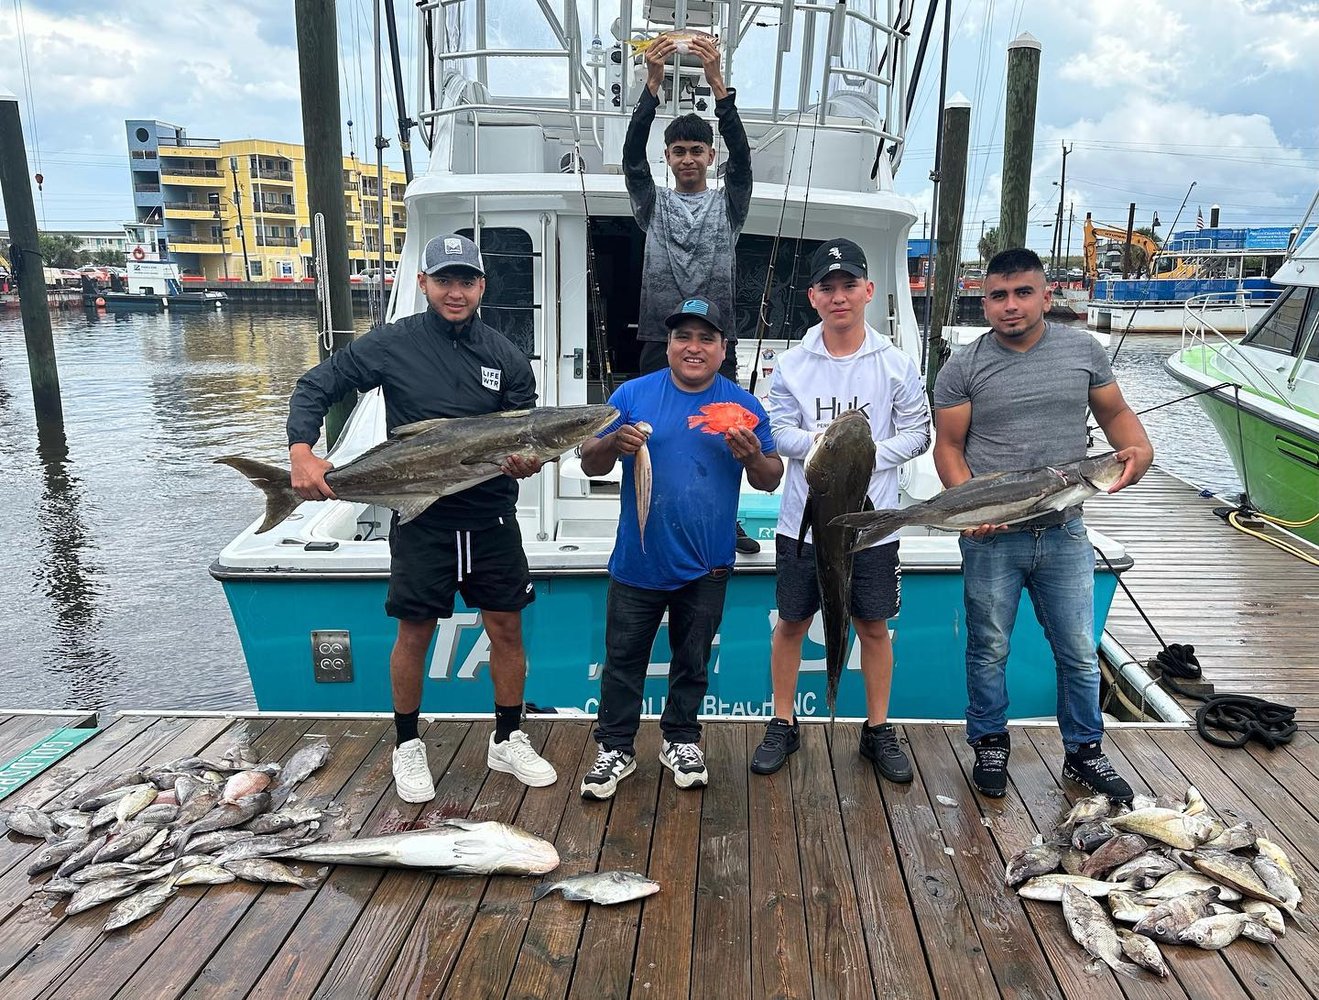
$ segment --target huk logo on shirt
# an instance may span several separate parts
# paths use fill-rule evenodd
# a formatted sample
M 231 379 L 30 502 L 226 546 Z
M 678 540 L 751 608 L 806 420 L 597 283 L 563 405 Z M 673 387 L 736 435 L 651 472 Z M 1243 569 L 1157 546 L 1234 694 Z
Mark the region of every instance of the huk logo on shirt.
M 481 378 L 483 387 L 489 390 L 496 392 L 500 391 L 501 383 L 501 370 L 488 368 L 483 366 L 481 369 Z

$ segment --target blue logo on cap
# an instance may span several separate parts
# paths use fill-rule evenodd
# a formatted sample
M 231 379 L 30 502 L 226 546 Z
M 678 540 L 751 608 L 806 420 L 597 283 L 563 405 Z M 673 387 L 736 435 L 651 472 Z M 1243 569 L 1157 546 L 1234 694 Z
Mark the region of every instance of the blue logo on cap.
M 688 313 L 703 316 L 709 315 L 709 307 L 707 303 L 700 299 L 690 299 L 683 302 L 680 312 Z

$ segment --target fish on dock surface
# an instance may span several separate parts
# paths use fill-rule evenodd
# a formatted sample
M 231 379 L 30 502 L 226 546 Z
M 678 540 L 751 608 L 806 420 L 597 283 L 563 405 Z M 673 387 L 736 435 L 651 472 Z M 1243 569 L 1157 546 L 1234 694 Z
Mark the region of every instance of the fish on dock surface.
M 846 658 L 851 626 L 851 596 L 852 554 L 859 546 L 850 545 L 852 532 L 840 522 L 869 506 L 867 492 L 874 468 L 875 446 L 868 418 L 859 410 L 847 410 L 832 421 L 812 446 L 803 464 L 807 491 L 796 551 L 801 555 L 809 527 L 813 547 L 825 640 L 827 677 L 826 700 L 832 719 L 835 714 L 837 692 Z
M 1116 459 L 1113 452 L 1056 467 L 1048 466 L 1029 470 L 993 473 L 975 477 L 924 502 L 898 509 L 887 509 L 848 514 L 837 519 L 836 524 L 858 529 L 853 551 L 879 540 L 906 526 L 919 525 L 957 531 L 978 527 L 983 524 L 1008 525 L 1023 523 L 1044 514 L 1075 506 L 1097 493 L 1108 489 L 1120 479 L 1124 463 Z
M 585 872 L 584 873 L 541 884 L 533 891 L 532 901 L 538 901 L 554 891 L 559 890 L 565 899 L 575 901 L 589 901 L 604 905 L 611 905 L 643 898 L 660 891 L 660 884 L 640 874 L 628 871 Z
M 476 416 L 425 420 L 394 428 L 390 438 L 342 466 L 327 473 L 326 482 L 339 500 L 379 504 L 399 512 L 400 523 L 409 523 L 437 500 L 499 476 L 508 457 L 515 455 L 549 461 L 591 437 L 618 417 L 617 410 L 607 404 L 545 407 Z M 266 515 L 256 534 L 265 533 L 286 518 L 304 501 L 291 487 L 288 469 L 239 456 L 224 456 L 214 461 L 235 468 L 266 494 Z
M 284 851 L 271 856 L 331 864 L 350 864 L 385 867 L 420 868 L 453 875 L 510 874 L 514 875 L 547 874 L 559 865 L 559 854 L 551 843 L 515 827 L 499 822 L 449 819 L 436 828 L 415 830 L 390 835 L 310 844 Z
M 1074 886 L 1068 885 L 1062 889 L 1061 902 L 1067 927 L 1072 937 L 1089 954 L 1116 971 L 1129 975 L 1137 975 L 1137 967 L 1125 959 L 1121 940 L 1109 916 L 1095 900 Z

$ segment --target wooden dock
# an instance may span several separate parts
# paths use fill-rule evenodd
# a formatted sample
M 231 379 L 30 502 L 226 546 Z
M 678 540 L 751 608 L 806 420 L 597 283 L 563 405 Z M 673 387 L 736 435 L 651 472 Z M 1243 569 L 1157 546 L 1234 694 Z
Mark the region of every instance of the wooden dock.
M 779 775 L 757 778 L 746 767 L 761 727 L 739 721 L 710 724 L 704 738 L 714 784 L 704 792 L 679 792 L 656 760 L 661 735 L 653 722 L 644 724 L 638 745 L 639 767 L 611 803 L 582 802 L 576 788 L 594 753 L 589 721 L 532 721 L 527 730 L 561 775 L 550 788 L 530 789 L 484 766 L 489 722 L 434 720 L 424 734 L 437 780 L 437 799 L 424 807 L 404 805 L 391 791 L 389 722 L 364 719 L 175 717 L 127 714 L 5 801 L 7 806 L 70 798 L 97 775 L 201 752 L 218 755 L 246 731 L 261 759 L 284 759 L 304 741 L 324 737 L 334 746 L 331 760 L 303 786 L 303 797 L 332 796 L 346 808 L 333 836 L 369 835 L 455 815 L 512 822 L 557 844 L 563 873 L 633 868 L 661 882 L 659 895 L 611 908 L 571 903 L 554 894 L 532 905 L 533 879 L 436 877 L 413 872 L 338 867 L 316 891 L 245 883 L 183 889 L 161 911 L 121 933 L 103 935 L 104 907 L 65 918 L 63 900 L 48 900 L 24 869 L 40 843 L 10 834 L 0 839 L 0 996 L 5 998 L 444 997 L 481 998 L 755 998 L 1084 997 L 1088 1000 L 1147 997 L 1314 997 L 1319 977 L 1319 936 L 1308 916 L 1273 947 L 1240 940 L 1221 953 L 1165 947 L 1174 977 L 1129 979 L 1092 966 L 1066 933 L 1058 905 L 1021 901 L 1002 886 L 1003 861 L 1052 825 L 1073 791 L 1060 786 L 1061 746 L 1053 727 L 1014 727 L 1010 794 L 996 803 L 977 797 L 967 781 L 972 760 L 960 727 L 929 724 L 903 727 L 917 770 L 911 786 L 881 784 L 856 752 L 857 725 L 839 722 L 832 753 L 826 725 L 804 725 L 802 748 Z M 1252 818 L 1293 857 L 1309 901 L 1319 892 L 1319 739 L 1309 730 L 1282 751 L 1224 751 L 1207 746 L 1185 729 L 1128 727 L 1111 730 L 1106 746 L 1140 790 L 1180 794 L 1193 783 L 1222 819 Z
M 1297 707 L 1297 720 L 1319 723 L 1319 569 L 1233 528 L 1212 512 L 1222 501 L 1197 496 L 1192 486 L 1155 468 L 1134 488 L 1086 503 L 1086 523 L 1123 543 L 1135 564 L 1123 577 L 1165 641 L 1193 644 L 1206 680 L 1214 684 L 1217 693 L 1244 693 Z M 1124 592 L 1118 590 L 1106 628 L 1141 664 L 1158 653 L 1161 647 Z M 1183 698 L 1180 703 L 1193 715 L 1196 703 Z

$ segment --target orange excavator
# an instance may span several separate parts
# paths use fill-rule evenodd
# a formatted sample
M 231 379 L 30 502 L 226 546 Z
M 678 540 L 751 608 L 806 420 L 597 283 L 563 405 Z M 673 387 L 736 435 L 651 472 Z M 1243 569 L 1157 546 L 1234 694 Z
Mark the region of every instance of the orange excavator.
M 1098 239 L 1112 240 L 1125 245 L 1127 238 L 1127 229 L 1094 222 L 1088 212 L 1084 224 L 1084 254 L 1085 270 L 1088 281 L 1093 282 L 1098 275 L 1097 244 Z M 1158 242 L 1143 233 L 1132 231 L 1131 244 L 1144 250 L 1147 269 L 1161 251 Z M 1151 276 L 1175 278 L 1194 277 L 1196 270 L 1194 265 L 1178 259 L 1170 270 L 1162 270 Z

